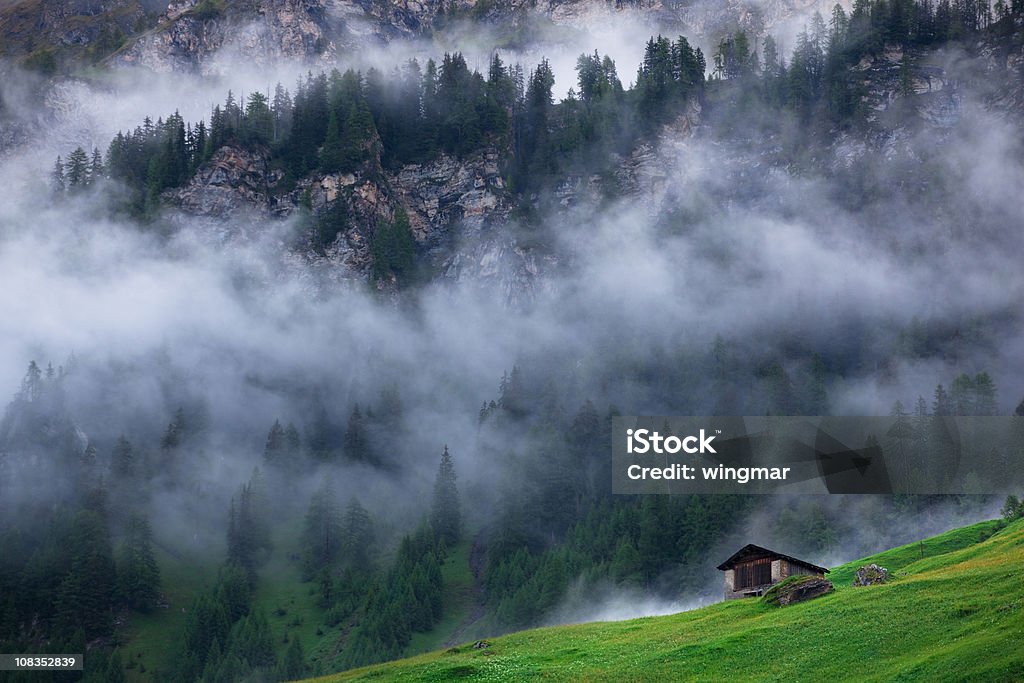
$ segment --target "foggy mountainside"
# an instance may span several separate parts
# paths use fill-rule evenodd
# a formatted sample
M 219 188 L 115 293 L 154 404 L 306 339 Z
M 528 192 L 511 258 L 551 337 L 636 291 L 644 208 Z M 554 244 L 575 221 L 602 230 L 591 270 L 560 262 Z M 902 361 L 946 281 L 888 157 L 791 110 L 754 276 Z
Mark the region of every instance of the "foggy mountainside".
M 604 3 L 489 1 L 185 0 L 180 2 L 0 0 L 0 390 L 10 398 L 0 420 L 0 652 L 85 653 L 85 671 L 47 674 L 39 680 L 271 681 L 333 672 L 534 626 L 672 613 L 721 598 L 718 562 L 749 541 L 833 565 L 1009 510 L 993 496 L 612 496 L 611 419 L 617 415 L 898 415 L 917 427 L 927 415 L 1024 416 L 1024 210 L 1024 1 L 868 0 L 833 7 L 801 0 Z

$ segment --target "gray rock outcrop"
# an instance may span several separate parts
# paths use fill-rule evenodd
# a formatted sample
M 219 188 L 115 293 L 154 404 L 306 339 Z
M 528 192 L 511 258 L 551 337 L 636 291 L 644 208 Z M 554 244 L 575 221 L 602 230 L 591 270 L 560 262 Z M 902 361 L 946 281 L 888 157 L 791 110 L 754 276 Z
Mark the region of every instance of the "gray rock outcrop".
M 268 213 L 275 203 L 271 193 L 283 175 L 282 171 L 269 168 L 267 154 L 235 147 L 225 146 L 215 152 L 210 161 L 200 168 L 186 187 L 171 194 L 171 199 L 187 213 L 215 217 L 225 217 L 239 210 L 253 210 L 259 213 Z
M 772 587 L 761 599 L 764 603 L 777 606 L 784 606 L 817 598 L 832 592 L 834 587 L 831 581 L 817 576 L 805 575 L 791 577 Z
M 887 582 L 889 577 L 889 573 L 887 569 L 876 564 L 872 563 L 861 567 L 857 570 L 852 586 L 858 587 L 882 584 Z
M 341 34 L 341 27 L 334 25 L 328 12 L 326 0 L 258 0 L 250 6 L 240 6 L 220 0 L 184 0 L 170 5 L 155 28 L 145 34 L 112 58 L 114 65 L 141 66 L 157 72 L 197 71 L 203 73 L 218 73 L 222 64 L 238 59 L 257 66 L 269 65 L 279 60 L 291 59 L 304 61 L 327 60 L 333 58 L 335 44 L 333 39 Z

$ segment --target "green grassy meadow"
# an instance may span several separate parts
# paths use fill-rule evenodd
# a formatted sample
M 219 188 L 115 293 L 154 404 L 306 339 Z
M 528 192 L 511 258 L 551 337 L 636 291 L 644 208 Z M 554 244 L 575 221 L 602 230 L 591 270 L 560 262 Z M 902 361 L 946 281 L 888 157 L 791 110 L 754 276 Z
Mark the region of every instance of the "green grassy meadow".
M 487 648 L 476 649 L 469 643 L 401 660 L 315 679 L 319 683 L 351 681 L 652 681 L 702 680 L 797 681 L 1024 681 L 1024 520 L 1005 527 L 991 520 L 864 558 L 832 570 L 836 592 L 812 601 L 776 609 L 753 599 L 722 603 L 672 616 L 537 629 L 491 639 Z M 889 569 L 893 578 L 885 585 L 857 588 L 850 586 L 856 567 L 873 561 Z

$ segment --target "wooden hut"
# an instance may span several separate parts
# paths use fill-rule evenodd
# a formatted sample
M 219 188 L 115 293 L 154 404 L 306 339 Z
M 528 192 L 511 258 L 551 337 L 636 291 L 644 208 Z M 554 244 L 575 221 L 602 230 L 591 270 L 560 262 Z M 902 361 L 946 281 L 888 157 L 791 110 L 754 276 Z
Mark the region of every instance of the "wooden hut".
M 823 578 L 830 570 L 800 559 L 752 544 L 748 544 L 739 550 L 716 568 L 725 572 L 724 585 L 725 600 L 762 595 L 769 587 L 790 576 L 797 575 L 815 575 Z

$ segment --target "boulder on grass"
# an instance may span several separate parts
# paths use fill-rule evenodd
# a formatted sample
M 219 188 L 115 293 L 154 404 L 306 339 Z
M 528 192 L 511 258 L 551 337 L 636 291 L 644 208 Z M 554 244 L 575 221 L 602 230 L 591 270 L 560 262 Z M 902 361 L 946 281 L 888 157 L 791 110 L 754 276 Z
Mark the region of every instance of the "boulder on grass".
M 887 569 L 873 563 L 868 565 L 860 567 L 857 571 L 852 585 L 856 587 L 882 584 L 888 581 L 889 573 Z
M 784 606 L 813 599 L 832 592 L 834 588 L 832 582 L 819 576 L 809 575 L 799 575 L 790 577 L 771 587 L 761 598 L 761 602 L 767 604 L 775 606 Z

